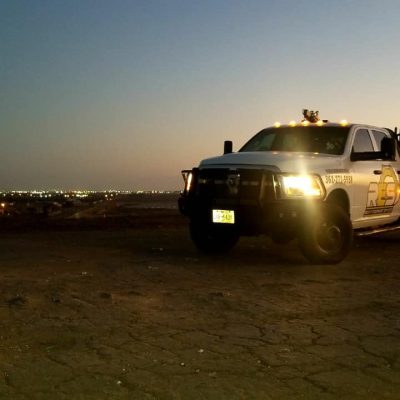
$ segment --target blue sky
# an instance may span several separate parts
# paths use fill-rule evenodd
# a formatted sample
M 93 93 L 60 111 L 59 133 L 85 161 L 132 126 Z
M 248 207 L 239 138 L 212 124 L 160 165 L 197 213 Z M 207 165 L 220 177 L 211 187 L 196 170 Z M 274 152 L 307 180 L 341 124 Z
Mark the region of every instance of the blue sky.
M 68 0 L 30 1 L 0 0 L 0 189 L 62 188 L 177 189 L 181 187 L 180 170 L 197 165 L 200 159 L 221 153 L 224 139 L 232 139 L 236 149 L 256 132 L 278 120 L 283 122 L 301 118 L 301 108 L 319 109 L 323 118 L 359 122 L 391 127 L 400 124 L 400 101 L 397 92 L 400 85 L 400 31 L 399 26 L 400 2 L 396 0 L 359 0 L 193 1 L 104 1 Z

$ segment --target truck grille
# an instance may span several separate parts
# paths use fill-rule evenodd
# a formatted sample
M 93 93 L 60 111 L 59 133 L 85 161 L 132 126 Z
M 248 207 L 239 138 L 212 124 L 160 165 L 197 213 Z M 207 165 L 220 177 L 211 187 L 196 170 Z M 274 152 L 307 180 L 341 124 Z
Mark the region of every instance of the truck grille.
M 222 199 L 231 200 L 241 204 L 251 204 L 263 200 L 271 200 L 275 199 L 275 195 L 273 181 L 273 177 L 272 172 L 258 169 L 256 170 L 250 169 L 200 169 L 198 173 L 197 188 L 197 195 L 203 198 L 216 199 Z

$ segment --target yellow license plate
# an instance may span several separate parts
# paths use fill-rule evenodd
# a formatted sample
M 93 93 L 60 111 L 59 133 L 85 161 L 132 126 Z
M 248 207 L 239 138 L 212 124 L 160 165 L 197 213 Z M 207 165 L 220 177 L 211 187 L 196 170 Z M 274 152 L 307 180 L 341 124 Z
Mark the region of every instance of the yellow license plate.
M 217 223 L 234 224 L 235 222 L 235 214 L 233 210 L 214 210 L 216 209 L 212 210 L 212 219 L 213 223 Z

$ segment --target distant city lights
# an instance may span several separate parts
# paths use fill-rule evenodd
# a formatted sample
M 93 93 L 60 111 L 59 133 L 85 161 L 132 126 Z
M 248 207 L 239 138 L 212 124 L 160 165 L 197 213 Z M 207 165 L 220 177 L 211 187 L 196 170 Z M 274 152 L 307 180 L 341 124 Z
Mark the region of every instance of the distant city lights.
M 113 198 L 119 195 L 142 194 L 155 194 L 172 193 L 175 191 L 153 190 L 135 190 L 129 191 L 125 190 L 105 190 L 101 191 L 89 190 L 39 190 L 35 189 L 33 190 L 22 190 L 0 191 L 0 196 L 4 197 L 8 196 L 17 197 L 25 197 L 27 196 L 35 198 L 50 199 L 54 197 L 77 198 L 86 198 L 92 195 L 102 195 L 106 198 Z
M 88 207 L 95 207 L 110 202 L 111 208 L 118 207 L 126 201 L 131 201 L 131 196 L 140 196 L 166 194 L 180 193 L 176 191 L 144 190 L 127 191 L 117 190 L 106 190 L 102 191 L 86 190 L 36 190 L 22 190 L 0 191 L 0 215 L 2 219 L 18 216 L 31 216 L 35 215 L 56 217 L 62 215 L 64 216 L 77 209 L 82 210 Z M 147 197 L 141 197 L 146 201 Z

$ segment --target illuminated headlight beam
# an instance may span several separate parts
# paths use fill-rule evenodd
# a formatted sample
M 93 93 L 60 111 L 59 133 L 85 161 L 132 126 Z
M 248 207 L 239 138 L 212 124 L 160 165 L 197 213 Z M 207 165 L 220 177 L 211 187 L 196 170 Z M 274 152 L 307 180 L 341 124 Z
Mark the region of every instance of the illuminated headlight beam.
M 325 193 L 322 183 L 318 177 L 314 175 L 280 175 L 281 186 L 284 197 L 289 198 L 323 198 Z

